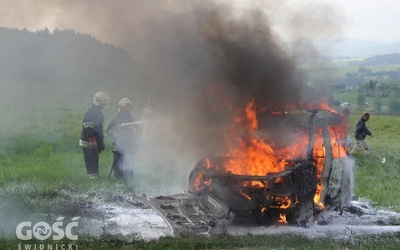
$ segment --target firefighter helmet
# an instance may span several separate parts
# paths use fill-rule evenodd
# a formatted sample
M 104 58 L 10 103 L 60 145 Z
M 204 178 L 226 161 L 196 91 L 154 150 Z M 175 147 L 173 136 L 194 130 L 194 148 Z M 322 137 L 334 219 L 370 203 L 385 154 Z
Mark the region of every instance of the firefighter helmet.
M 119 108 L 126 107 L 131 107 L 132 103 L 130 99 L 125 97 L 126 98 L 121 99 L 119 103 Z
M 110 99 L 109 95 L 105 92 L 104 91 L 100 91 L 98 92 L 94 95 L 94 97 L 93 104 L 97 106 L 98 106 L 102 105 L 100 104 L 107 105 Z

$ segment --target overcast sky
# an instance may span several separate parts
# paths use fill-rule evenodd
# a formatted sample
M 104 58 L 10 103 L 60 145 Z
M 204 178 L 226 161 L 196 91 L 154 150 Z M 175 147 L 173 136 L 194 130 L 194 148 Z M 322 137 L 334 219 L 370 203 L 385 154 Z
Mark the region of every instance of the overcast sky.
M 400 17 L 399 13 L 400 7 L 400 1 L 396 0 L 337 0 L 343 7 L 346 13 L 347 21 L 345 28 L 346 37 L 371 40 L 382 42 L 400 42 Z
M 285 9 L 279 12 L 275 11 L 276 16 L 288 16 L 292 13 L 286 11 L 288 6 L 292 7 L 296 5 L 300 9 L 310 5 L 314 6 L 318 3 L 328 4 L 334 7 L 335 11 L 343 15 L 340 25 L 342 26 L 344 38 L 353 38 L 371 40 L 383 42 L 396 42 L 400 41 L 400 16 L 398 12 L 400 9 L 400 1 L 396 0 L 287 0 L 267 0 L 263 5 L 267 9 L 275 9 L 279 5 L 285 5 Z M 7 27 L 26 28 L 33 31 L 47 27 L 51 30 L 55 28 L 64 29 L 72 29 L 83 32 L 91 32 L 96 33 L 95 23 L 81 23 L 67 22 L 63 16 L 68 10 L 75 11 L 74 7 L 80 1 L 66 0 L 37 0 L 33 1 L 25 0 L 0 0 L 0 26 Z M 88 0 L 83 2 L 95 10 L 104 7 L 106 1 L 102 0 Z M 115 0 L 115 6 L 119 3 L 125 4 L 130 1 L 120 0 Z M 158 0 L 161 2 L 170 4 L 174 2 L 170 0 Z M 314 10 L 304 9 L 305 12 L 310 12 L 310 15 L 314 15 Z M 244 1 L 252 4 L 259 1 L 259 0 Z M 139 0 L 135 0 L 131 2 L 140 3 Z M 113 16 L 117 17 L 119 15 L 115 14 Z M 67 15 L 73 15 L 71 12 Z

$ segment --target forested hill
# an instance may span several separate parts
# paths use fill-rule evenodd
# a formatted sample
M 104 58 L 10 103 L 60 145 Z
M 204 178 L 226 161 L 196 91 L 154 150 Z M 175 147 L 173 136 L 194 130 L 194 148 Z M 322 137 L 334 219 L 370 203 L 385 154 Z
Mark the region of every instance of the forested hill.
M 368 58 L 367 58 L 363 60 L 358 63 L 359 66 L 367 66 L 386 65 L 400 65 L 400 53 L 393 53 L 391 54 L 381 55 Z
M 4 28 L 0 28 L 0 80 L 49 83 L 60 84 L 98 85 L 111 84 L 129 84 L 132 80 L 137 67 L 128 53 L 122 49 L 106 43 L 103 43 L 89 35 L 76 33 L 72 30 L 55 30 L 52 34 L 46 29 L 33 32 L 23 30 Z

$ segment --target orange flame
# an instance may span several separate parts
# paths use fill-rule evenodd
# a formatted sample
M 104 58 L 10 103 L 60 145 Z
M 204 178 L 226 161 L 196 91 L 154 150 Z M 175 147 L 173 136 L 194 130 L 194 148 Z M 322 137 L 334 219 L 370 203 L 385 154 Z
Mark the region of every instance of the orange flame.
M 257 131 L 258 127 L 258 122 L 254 100 L 251 100 L 246 106 L 243 112 L 237 112 L 234 121 L 235 125 L 231 129 L 229 135 L 226 135 L 228 143 L 228 148 L 225 159 L 224 166 L 226 169 L 234 174 L 251 175 L 258 175 L 263 176 L 269 173 L 284 171 L 287 167 L 287 163 L 285 159 L 294 158 L 301 156 L 306 148 L 308 143 L 307 134 L 297 134 L 293 139 L 294 143 L 286 148 L 280 150 L 274 149 L 274 145 L 266 143 L 265 139 L 260 136 Z M 243 125 L 245 126 L 247 130 L 243 131 Z
M 265 136 L 270 136 L 267 130 L 263 136 L 259 130 L 259 122 L 257 118 L 257 113 L 264 113 L 268 111 L 266 108 L 257 109 L 255 101 L 251 100 L 243 109 L 239 109 L 235 113 L 232 126 L 225 136 L 227 144 L 227 149 L 224 155 L 223 162 L 223 167 L 225 171 L 234 174 L 243 175 L 264 176 L 271 173 L 284 171 L 291 166 L 286 160 L 304 157 L 309 141 L 309 133 L 297 133 L 292 135 L 290 143 L 283 148 L 277 146 L 278 142 L 265 140 Z M 347 144 L 342 142 L 346 138 L 347 132 L 343 121 L 342 124 L 334 125 L 329 125 L 328 129 L 331 136 L 332 153 L 334 158 L 339 158 L 344 156 L 348 153 Z M 323 169 L 326 152 L 323 139 L 322 131 L 315 131 L 315 135 L 312 155 L 317 169 L 317 176 L 319 180 Z M 318 104 L 309 105 L 302 105 L 302 107 L 312 110 L 325 110 L 337 114 L 337 112 L 331 109 L 325 101 L 321 100 Z M 297 199 L 292 201 L 287 197 L 275 198 L 280 209 L 288 209 L 292 203 L 298 203 Z M 199 175 L 195 181 L 195 187 L 200 188 L 209 187 L 212 179 L 204 180 L 204 175 Z M 314 201 L 319 207 L 323 209 L 323 201 L 320 200 L 320 195 L 324 187 L 319 183 L 314 199 Z M 280 116 L 288 114 L 286 110 L 270 110 L 268 114 L 275 116 Z M 223 98 L 223 103 L 229 106 L 229 110 L 235 110 L 230 102 Z M 246 182 L 244 185 L 256 186 L 260 186 L 260 182 Z M 204 167 L 208 169 L 212 167 L 210 161 L 207 159 Z M 213 96 L 217 96 L 219 92 L 215 89 L 209 89 Z M 285 222 L 286 218 L 284 214 L 280 214 L 280 221 Z M 252 198 L 240 190 L 241 194 L 249 200 Z M 287 105 L 288 109 L 296 108 L 292 105 Z
M 279 217 L 280 217 L 278 220 L 279 223 L 287 224 L 288 223 L 286 217 L 286 215 L 281 213 L 280 213 Z
M 247 104 L 242 113 L 238 112 L 234 120 L 235 125 L 230 132 L 230 137 L 235 142 L 229 145 L 224 164 L 225 169 L 235 174 L 260 175 L 265 175 L 269 173 L 284 171 L 288 165 L 285 159 L 295 158 L 301 156 L 307 146 L 309 138 L 307 133 L 301 134 L 296 134 L 293 139 L 293 143 L 285 148 L 278 150 L 270 141 L 268 145 L 265 140 L 257 135 L 258 123 L 254 99 Z M 344 131 L 343 124 L 331 125 L 328 127 L 331 138 L 332 153 L 334 158 L 339 158 L 345 156 L 348 150 L 346 145 L 342 141 L 347 133 Z M 324 161 L 326 154 L 322 135 L 322 131 L 315 131 L 315 135 L 313 149 L 314 147 L 313 157 L 316 163 L 317 171 L 317 176 L 320 180 L 324 165 Z M 337 114 L 337 112 L 331 109 L 327 103 L 322 102 L 317 106 L 308 106 L 308 108 L 316 108 L 330 111 Z M 323 203 L 320 200 L 320 195 L 323 187 L 319 183 L 314 201 L 323 207 Z M 247 131 L 243 132 L 238 129 L 240 125 L 245 125 Z M 281 115 L 286 113 L 285 111 L 281 112 L 270 112 L 275 115 Z
M 202 182 L 204 175 L 205 174 L 201 173 L 197 176 L 196 177 L 194 181 L 194 185 L 196 189 L 197 190 L 201 190 L 204 184 L 203 180 Z
M 251 200 L 251 197 L 247 194 L 242 192 L 242 190 L 240 190 L 241 196 L 242 194 L 245 198 L 246 196 L 246 199 Z
M 289 208 L 291 204 L 291 200 L 287 197 L 283 197 L 285 198 L 279 198 L 280 204 L 281 204 L 280 208 L 285 209 Z

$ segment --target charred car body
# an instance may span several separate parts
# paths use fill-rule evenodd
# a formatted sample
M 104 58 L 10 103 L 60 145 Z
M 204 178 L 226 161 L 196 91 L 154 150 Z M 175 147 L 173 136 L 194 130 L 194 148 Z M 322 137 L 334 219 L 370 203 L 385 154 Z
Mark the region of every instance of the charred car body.
M 188 188 L 188 194 L 166 201 L 165 197 L 146 198 L 171 224 L 176 224 L 178 217 L 181 225 L 186 223 L 191 229 L 203 227 L 203 231 L 220 231 L 212 228 L 225 225 L 233 219 L 245 218 L 264 224 L 282 223 L 307 227 L 314 223 L 314 215 L 324 209 L 341 209 L 350 201 L 351 187 L 350 178 L 346 173 L 347 147 L 343 141 L 345 137 L 340 116 L 335 112 L 327 110 L 306 110 L 297 109 L 289 111 L 269 113 L 263 117 L 259 118 L 259 126 L 256 132 L 257 140 L 249 140 L 258 143 L 256 150 L 244 156 L 252 161 L 243 160 L 244 155 L 230 154 L 205 157 L 196 164 L 189 177 Z M 261 154 L 267 154 L 265 159 L 254 161 Z M 197 221 L 192 220 L 203 213 L 203 218 Z M 248 167 L 256 162 L 257 167 Z M 185 207 L 191 207 L 191 213 Z M 190 199 L 191 205 L 187 205 Z M 261 152 L 256 152 L 261 148 Z

